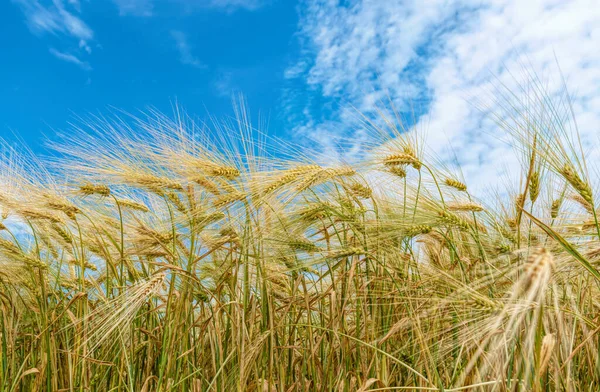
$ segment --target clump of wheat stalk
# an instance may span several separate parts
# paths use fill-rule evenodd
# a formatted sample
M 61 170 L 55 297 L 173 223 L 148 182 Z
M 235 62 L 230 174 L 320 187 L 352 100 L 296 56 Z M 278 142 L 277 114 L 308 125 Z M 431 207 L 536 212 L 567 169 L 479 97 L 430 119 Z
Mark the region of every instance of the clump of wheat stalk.
M 594 177 L 587 174 L 585 158 L 562 131 L 568 129 L 563 97 L 554 108 L 538 84 L 534 94 L 521 102 L 499 102 L 498 108 L 511 108 L 496 121 L 526 156 L 521 173 L 495 197 L 480 198 L 460 172 L 428 152 L 425 138 L 402 127 L 400 118 L 384 116 L 366 125 L 374 149 L 344 163 L 313 162 L 308 151 L 282 151 L 252 140 L 252 130 L 243 115 L 237 120 L 242 135 L 222 129 L 222 140 L 179 115 L 176 121 L 156 113 L 133 123 L 92 121 L 57 148 L 62 158 L 36 168 L 38 160 L 0 158 L 0 213 L 0 391 L 65 390 L 199 391 L 426 390 L 555 390 L 586 391 L 600 384 L 597 323 L 600 271 Z

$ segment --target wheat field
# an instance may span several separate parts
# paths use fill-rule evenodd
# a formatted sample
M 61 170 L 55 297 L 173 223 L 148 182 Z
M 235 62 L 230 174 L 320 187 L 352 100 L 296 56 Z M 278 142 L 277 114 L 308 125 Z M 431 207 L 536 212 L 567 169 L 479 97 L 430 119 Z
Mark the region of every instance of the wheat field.
M 417 130 L 405 130 L 401 116 L 361 117 L 371 141 L 360 158 L 345 162 L 318 163 L 304 147 L 278 145 L 275 152 L 267 138 L 252 127 L 240 108 L 235 120 L 201 127 L 183 114 L 167 117 L 154 112 L 129 122 L 96 117 L 78 123 L 69 137 L 53 144 L 55 154 L 44 160 L 6 148 L 0 164 L 0 230 L 0 391 L 468 391 L 600 391 L 600 285 L 600 246 L 594 178 L 597 162 L 586 162 L 567 99 L 552 100 L 541 88 L 514 102 L 500 101 L 492 117 L 513 146 L 523 169 L 507 184 L 497 178 L 498 197 L 475 197 L 457 169 L 427 152 L 427 139 Z

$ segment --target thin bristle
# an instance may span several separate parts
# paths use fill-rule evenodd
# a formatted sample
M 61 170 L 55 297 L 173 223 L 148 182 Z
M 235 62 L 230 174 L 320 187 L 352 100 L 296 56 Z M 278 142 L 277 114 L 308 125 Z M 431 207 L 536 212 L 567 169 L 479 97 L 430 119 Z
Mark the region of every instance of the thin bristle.
M 264 137 L 255 142 L 255 130 L 241 108 L 234 124 L 229 121 L 213 130 L 203 122 L 200 128 L 177 108 L 175 121 L 155 112 L 146 119 L 112 121 L 95 118 L 88 125 L 99 129 L 76 133 L 58 147 L 59 158 L 36 167 L 28 159 L 0 157 L 0 214 L 0 390 L 15 391 L 312 391 L 427 390 L 461 391 L 588 391 L 600 386 L 598 324 L 600 268 L 599 226 L 593 198 L 596 177 L 589 175 L 584 157 L 556 134 L 567 116 L 539 91 L 529 93 L 523 114 L 518 104 L 503 103 L 508 112 L 495 118 L 502 128 L 515 121 L 512 141 L 523 159 L 520 173 L 509 169 L 510 181 L 497 183 L 497 195 L 471 185 L 472 167 L 464 172 L 450 155 L 436 156 L 416 125 L 403 128 L 399 115 L 365 120 L 365 130 L 375 142 L 362 152 L 333 148 L 337 154 L 311 153 L 304 144 L 287 147 L 279 140 L 274 152 Z

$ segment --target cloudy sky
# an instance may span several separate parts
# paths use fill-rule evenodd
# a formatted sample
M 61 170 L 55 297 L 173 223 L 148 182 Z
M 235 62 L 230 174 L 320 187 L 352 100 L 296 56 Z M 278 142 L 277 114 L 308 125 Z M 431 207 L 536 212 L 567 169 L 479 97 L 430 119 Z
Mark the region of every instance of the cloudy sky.
M 357 145 L 367 137 L 354 120 L 354 108 L 371 115 L 388 96 L 400 112 L 411 113 L 409 124 L 427 132 L 429 147 L 445 160 L 457 155 L 468 181 L 483 185 L 490 176 L 510 171 L 516 162 L 493 125 L 484 119 L 474 104 L 500 84 L 516 84 L 526 73 L 537 75 L 551 94 L 561 90 L 561 73 L 572 96 L 573 108 L 585 141 L 597 142 L 600 117 L 600 6 L 597 0 L 461 0 L 310 0 L 295 2 L 288 0 L 11 0 L 0 3 L 0 52 L 0 135 L 10 139 L 14 132 L 35 148 L 56 129 L 63 129 L 75 115 L 104 112 L 112 106 L 130 112 L 152 106 L 168 113 L 175 102 L 202 118 L 208 112 L 219 117 L 231 114 L 231 93 L 242 91 L 255 118 L 259 112 L 269 121 L 268 133 L 305 142 L 312 139 L 327 147 L 349 140 Z M 443 149 L 450 142 L 452 152 Z

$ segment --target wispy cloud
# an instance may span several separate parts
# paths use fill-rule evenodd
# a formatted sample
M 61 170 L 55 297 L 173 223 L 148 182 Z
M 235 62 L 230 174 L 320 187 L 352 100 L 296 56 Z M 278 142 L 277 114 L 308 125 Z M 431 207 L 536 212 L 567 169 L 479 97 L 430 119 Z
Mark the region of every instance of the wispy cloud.
M 148 17 L 153 15 L 154 5 L 152 0 L 113 0 L 117 6 L 119 10 L 120 15 L 123 16 L 132 15 L 130 16 Z
M 61 52 L 53 48 L 50 48 L 50 53 L 57 58 L 66 62 L 68 62 L 74 64 L 87 71 L 88 71 L 92 70 L 91 66 L 86 62 L 81 60 L 73 54 Z
M 171 35 L 176 44 L 176 48 L 179 53 L 179 59 L 183 64 L 192 66 L 198 68 L 206 68 L 206 65 L 202 63 L 199 59 L 192 54 L 192 48 L 188 42 L 187 37 L 183 32 L 176 30 L 172 30 Z
M 13 0 L 21 9 L 25 17 L 25 21 L 31 32 L 37 35 L 48 35 L 62 37 L 61 41 L 67 41 L 71 51 L 79 52 L 78 55 L 89 55 L 92 51 L 90 43 L 94 38 L 94 32 L 78 15 L 81 11 L 81 5 L 79 0 L 68 0 L 66 3 L 61 0 L 56 0 L 44 3 L 38 0 Z M 50 47 L 50 53 L 61 60 L 75 64 L 81 68 L 88 71 L 92 69 L 88 62 L 81 60 L 77 55 L 60 51 Z
M 593 0 L 575 0 L 568 2 L 549 0 L 533 0 L 524 3 L 516 0 L 468 0 L 457 2 L 430 0 L 425 8 L 419 0 L 404 1 L 351 0 L 343 3 L 320 0 L 310 0 L 301 8 L 300 35 L 307 56 L 301 59 L 302 66 L 293 65 L 286 74 L 289 79 L 302 80 L 313 93 L 349 104 L 368 114 L 374 114 L 375 104 L 389 95 L 400 110 L 411 111 L 411 104 L 421 108 L 417 127 L 428 129 L 428 146 L 444 160 L 452 160 L 456 151 L 467 180 L 482 187 L 496 177 L 510 171 L 519 163 L 509 147 L 491 134 L 499 132 L 468 100 L 490 90 L 493 83 L 515 86 L 524 64 L 549 81 L 546 86 L 550 94 L 558 93 L 562 87 L 556 71 L 556 58 L 574 93 L 573 105 L 583 137 L 589 139 L 600 121 L 600 101 L 597 97 L 600 85 L 600 52 L 594 49 L 600 46 L 600 9 Z M 315 121 L 314 113 L 309 109 L 302 129 L 328 139 L 322 124 L 334 121 L 351 129 L 343 111 L 339 110 L 324 120 Z M 450 140 L 454 151 L 445 150 Z
M 68 10 L 65 4 L 60 0 L 54 0 L 52 4 L 44 5 L 36 0 L 12 0 L 19 5 L 25 17 L 26 22 L 31 31 L 37 34 L 43 33 L 60 34 L 73 37 L 78 40 L 88 41 L 92 39 L 94 35 L 92 29 L 79 17 L 72 12 L 78 12 L 79 8 L 79 2 L 70 1 L 69 4 L 74 11 Z
M 209 0 L 207 3 L 210 7 L 221 8 L 231 11 L 238 9 L 243 9 L 252 11 L 257 9 L 265 5 L 265 0 Z
M 234 83 L 233 78 L 233 72 L 229 71 L 220 71 L 217 77 L 213 82 L 213 90 L 217 96 L 227 98 L 231 98 L 235 94 L 237 90 Z
M 199 10 L 213 9 L 231 13 L 239 10 L 254 11 L 268 4 L 272 0 L 173 0 L 168 4 L 172 5 L 175 4 L 180 7 L 186 12 L 193 12 Z M 156 0 L 112 0 L 117 6 L 121 16 L 130 16 L 146 17 L 153 16 Z

